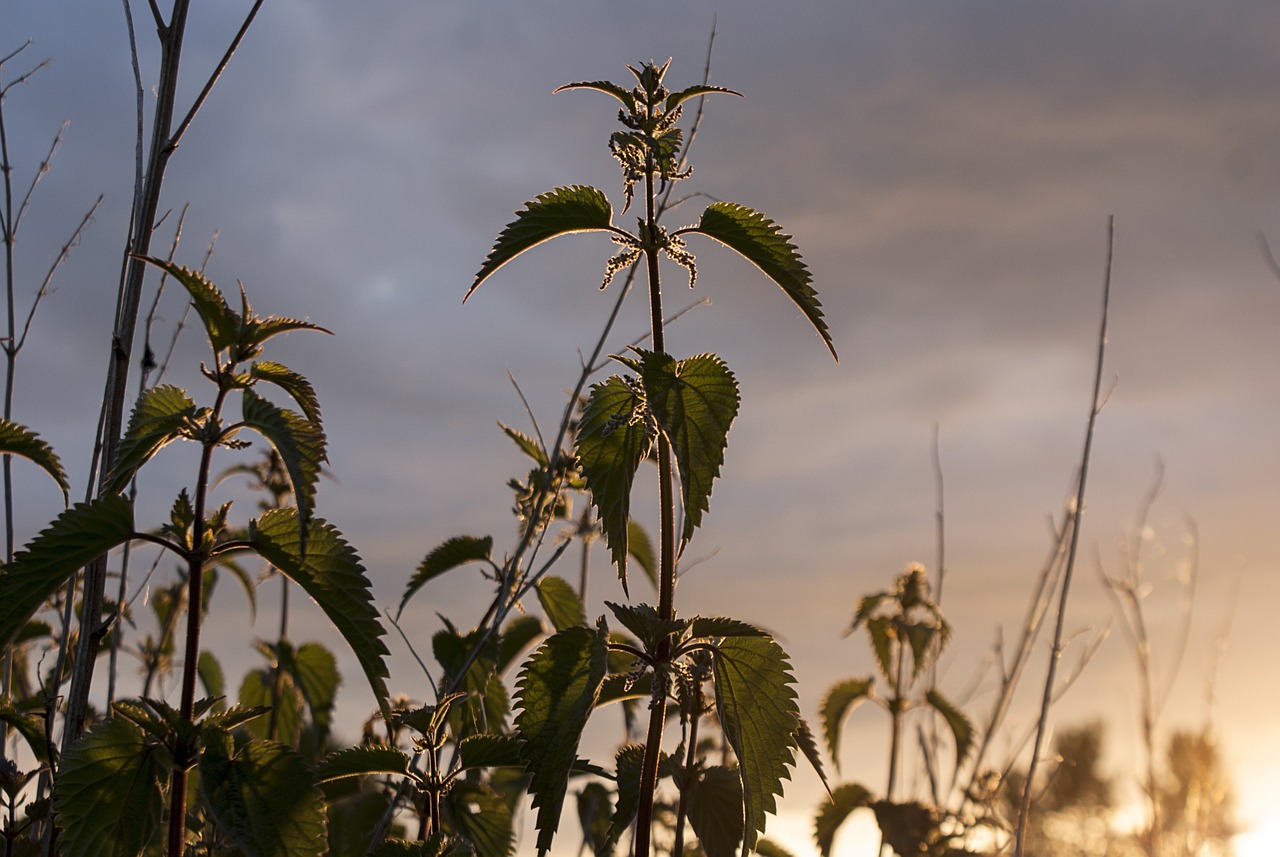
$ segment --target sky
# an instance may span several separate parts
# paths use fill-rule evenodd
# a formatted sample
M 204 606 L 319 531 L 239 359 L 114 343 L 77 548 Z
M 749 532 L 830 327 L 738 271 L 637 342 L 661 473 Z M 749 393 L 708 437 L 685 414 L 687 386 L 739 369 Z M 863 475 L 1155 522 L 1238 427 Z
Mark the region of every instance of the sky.
M 695 174 L 677 189 L 761 209 L 791 234 L 809 266 L 840 358 L 838 364 L 777 286 L 718 246 L 691 243 L 702 274 L 692 294 L 671 270 L 667 308 L 709 298 L 670 328 L 667 348 L 678 356 L 716 351 L 739 377 L 743 402 L 704 526 L 691 546 L 677 601 L 682 614 L 729 615 L 770 627 L 793 658 L 803 714 L 813 722 L 827 685 L 874 669 L 863 640 L 843 636 L 859 596 L 887 588 L 909 561 L 937 565 L 935 438 L 943 476 L 946 572 L 943 607 L 955 631 L 941 671 L 943 686 L 980 713 L 991 694 L 975 683 L 1000 639 L 1013 640 L 1080 462 L 1096 357 L 1110 216 L 1115 224 L 1105 402 L 1097 423 L 1078 565 L 1067 617 L 1069 663 L 1100 639 L 1095 655 L 1053 712 L 1056 724 L 1107 720 L 1113 767 L 1136 795 L 1139 701 L 1134 658 L 1098 574 L 1122 571 L 1124 540 L 1143 542 L 1145 610 L 1160 676 L 1172 669 L 1189 563 L 1197 568 L 1191 630 L 1160 721 L 1164 731 L 1212 723 L 1237 778 L 1243 857 L 1280 842 L 1264 825 L 1280 779 L 1275 604 L 1280 602 L 1280 452 L 1273 429 L 1280 401 L 1280 282 L 1268 266 L 1258 235 L 1280 242 L 1280 7 L 1265 0 L 1156 4 L 1134 0 L 1056 2 L 736 3 L 447 2 L 269 0 L 171 161 L 162 209 L 188 207 L 176 260 L 196 267 L 216 233 L 208 275 L 227 290 L 241 280 L 259 312 L 308 318 L 334 334 L 291 334 L 273 354 L 314 381 L 323 408 L 333 477 L 320 487 L 319 509 L 361 552 L 380 605 L 394 607 L 414 567 L 435 544 L 464 532 L 514 543 L 507 480 L 528 470 L 496 422 L 532 430 L 513 376 L 544 432 L 550 429 L 617 296 L 596 288 L 612 245 L 599 236 L 562 237 L 499 271 L 463 306 L 462 298 L 498 232 L 525 201 L 562 184 L 594 184 L 620 204 L 620 180 L 606 146 L 616 106 L 598 92 L 551 93 L 572 80 L 630 80 L 624 65 L 673 58 L 667 80 L 678 89 L 701 81 L 712 29 L 711 81 L 745 95 L 710 99 L 691 155 Z M 0 55 L 32 42 L 3 72 L 5 82 L 46 58 L 51 62 L 4 100 L 4 117 L 17 183 L 24 188 L 64 119 L 63 143 L 36 191 L 17 245 L 20 312 L 60 247 L 100 193 L 105 201 L 41 305 L 18 363 L 14 415 L 54 444 L 77 486 L 86 481 L 133 175 L 135 97 L 122 4 L 8 0 L 0 14 Z M 190 104 L 250 3 L 197 4 L 190 21 L 180 102 Z M 424 589 L 406 614 L 412 640 L 425 651 L 439 612 L 466 626 L 487 590 L 465 572 Z M 847 724 L 842 776 L 882 784 L 885 721 L 868 708 Z M 802 855 L 821 788 L 810 771 L 798 769 L 782 804 L 778 837 Z M 274 634 L 266 608 L 248 633 L 243 597 L 223 588 L 213 646 L 229 660 L 243 656 L 245 636 Z M 144 508 L 161 515 L 193 462 L 177 449 L 163 453 L 142 486 Z M 61 508 L 49 483 L 21 482 L 20 539 L 32 535 Z M 199 389 L 202 351 L 190 319 L 165 380 Z M 1032 720 L 1048 645 L 1043 642 L 1008 729 L 1010 745 Z M 393 639 L 392 688 L 423 697 L 426 683 L 406 646 Z M 610 351 L 646 333 L 647 310 L 639 293 L 627 298 Z M 353 658 L 344 658 L 346 714 L 361 719 L 370 705 Z M 184 311 L 179 294 L 158 302 L 155 341 L 167 343 Z M 157 63 L 146 7 L 136 4 L 144 81 L 154 81 Z M 597 553 L 591 611 L 622 593 Z M 317 612 L 298 629 L 340 646 Z M 1134 523 L 1159 473 L 1164 482 L 1144 526 Z M 670 213 L 675 226 L 696 221 L 700 197 Z

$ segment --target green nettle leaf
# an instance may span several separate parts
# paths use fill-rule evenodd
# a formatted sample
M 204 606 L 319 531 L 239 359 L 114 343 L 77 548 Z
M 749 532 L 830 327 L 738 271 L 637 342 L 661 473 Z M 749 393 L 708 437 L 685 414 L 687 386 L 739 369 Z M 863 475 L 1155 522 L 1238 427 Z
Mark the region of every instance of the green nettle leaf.
M 12 562 L 0 571 L 0 590 L 5 594 L 0 600 L 0 639 L 7 647 L 22 632 L 28 621 L 53 594 L 79 569 L 97 557 L 127 542 L 133 535 L 133 511 L 130 502 L 118 495 L 108 495 L 88 503 L 77 504 L 66 510 L 14 557 Z
M 658 575 L 659 568 L 655 551 L 647 531 L 643 526 L 634 521 L 628 521 L 627 545 L 629 557 L 637 562 L 655 590 L 659 588 Z
M 125 489 L 140 467 L 166 445 L 178 439 L 192 439 L 194 423 L 199 418 L 199 412 L 194 402 L 183 389 L 170 385 L 158 385 L 143 392 L 136 403 L 118 450 L 116 462 L 107 478 L 104 490 L 111 493 L 119 493 Z
M 702 771 L 696 783 L 692 785 L 687 796 L 688 820 L 707 857 L 734 857 L 743 841 L 743 798 L 742 785 L 736 770 L 721 766 L 713 766 Z
M 736 380 L 722 360 L 714 355 L 705 354 L 678 361 L 665 354 L 641 351 L 643 380 L 651 410 L 670 441 L 679 471 L 685 522 L 682 539 L 687 543 L 707 510 L 713 484 L 723 462 L 729 428 L 737 414 L 740 400 Z
M 330 799 L 327 808 L 327 832 L 328 857 L 366 857 L 369 845 L 369 832 L 378 825 L 388 806 L 388 796 L 381 793 L 361 793 L 357 792 Z
M 819 777 L 828 794 L 831 795 L 831 788 L 824 770 L 822 756 L 811 728 L 803 717 L 798 717 L 799 723 L 796 734 L 797 743 L 803 754 Z
M 878 616 L 868 619 L 866 624 L 878 665 L 884 678 L 892 684 L 895 680 L 893 665 L 893 644 L 897 639 L 896 627 L 892 618 L 887 616 Z
M 693 232 L 703 234 L 738 252 L 782 288 L 813 325 L 835 358 L 836 354 L 817 295 L 811 284 L 811 275 L 791 241 L 791 236 L 783 233 L 778 225 L 758 211 L 730 202 L 717 202 L 707 207 L 697 225 L 678 230 L 676 236 Z
M 6 727 L 15 731 L 25 740 L 29 748 L 38 761 L 45 763 L 49 762 L 51 751 L 56 752 L 56 748 L 46 739 L 44 718 L 35 714 L 23 712 L 7 697 L 0 697 L 0 723 L 4 723 Z
M 841 785 L 835 790 L 829 803 L 824 803 L 815 818 L 814 827 L 814 837 L 822 857 L 830 857 L 836 833 L 843 823 L 855 810 L 869 806 L 872 798 L 871 793 L 861 785 L 851 783 Z
M 624 605 L 606 601 L 605 604 L 623 626 L 633 633 L 640 641 L 644 650 L 651 653 L 656 651 L 661 640 L 671 634 L 683 632 L 689 624 L 686 620 L 677 619 L 668 621 L 662 620 L 656 608 L 647 604 Z
M 288 394 L 296 402 L 307 419 L 319 426 L 322 422 L 318 398 L 311 383 L 303 376 L 278 363 L 269 361 L 260 361 L 253 364 L 250 371 L 251 377 L 274 384 Z
M 598 854 L 607 848 L 609 841 L 608 835 L 612 811 L 610 791 L 603 783 L 593 781 L 584 785 L 577 793 L 577 811 L 584 842 L 591 852 Z
M 592 231 L 616 231 L 612 225 L 612 207 L 604 193 L 593 187 L 585 186 L 569 186 L 555 189 L 530 201 L 502 231 L 464 298 L 464 302 L 486 278 L 524 251 L 560 235 Z
M 238 346 L 245 358 L 257 355 L 266 341 L 278 335 L 303 330 L 331 333 L 331 331 L 308 321 L 285 317 L 271 316 L 260 318 L 253 315 L 242 290 L 242 299 L 244 303 L 244 316 L 246 320 L 244 328 L 239 334 Z
M 562 578 L 552 575 L 547 575 L 537 582 L 537 596 L 542 607 L 555 629 L 560 630 L 574 626 L 587 626 L 587 620 L 583 604 L 577 593 L 569 583 Z
M 220 831 L 248 857 L 320 857 L 326 850 L 326 817 L 324 795 L 314 783 L 312 772 L 302 756 L 283 744 L 253 739 L 241 748 L 235 748 L 229 733 L 206 733 L 206 744 L 199 762 L 200 790 Z
M 271 671 L 265 669 L 249 670 L 242 680 L 238 695 L 239 705 L 249 707 L 265 707 L 274 711 L 271 718 L 258 718 L 246 725 L 246 731 L 255 738 L 264 739 L 273 738 L 291 745 L 297 742 L 302 728 L 304 701 L 301 693 L 291 678 L 287 677 L 282 683 L 281 692 L 277 698 L 274 692 L 275 678 Z M 270 734 L 272 720 L 275 726 L 275 735 Z
M 406 753 L 390 745 L 375 744 L 358 746 L 341 750 L 326 757 L 320 762 L 315 771 L 316 783 L 323 783 L 350 777 L 385 775 L 406 776 L 409 770 L 410 758 Z
M 720 93 L 737 95 L 741 97 L 741 93 L 723 87 L 708 85 L 696 85 L 674 93 L 670 94 L 665 101 L 664 110 L 668 112 L 687 100 L 709 94 Z
M 134 722 L 122 717 L 116 717 L 96 724 L 71 746 L 62 759 L 54 790 L 53 802 L 60 833 L 58 844 L 64 857 L 135 857 L 143 852 L 160 828 L 162 805 L 161 777 L 167 775 L 168 764 L 161 749 Z
M 767 632 L 755 626 L 737 619 L 722 617 L 695 617 L 690 624 L 690 636 L 696 638 L 739 637 L 766 637 L 770 636 Z
M 756 843 L 755 853 L 761 857 L 796 857 L 792 852 L 775 842 L 762 836 Z
M 243 423 L 258 431 L 279 454 L 289 476 L 296 504 L 303 524 L 309 519 L 314 508 L 316 489 L 323 463 L 327 461 L 325 435 L 320 425 L 295 412 L 279 407 L 246 388 L 243 392 Z
M 233 706 L 212 712 L 201 722 L 201 727 L 216 726 L 225 729 L 232 729 L 252 722 L 261 718 L 270 712 L 270 708 L 266 706 L 247 706 L 238 704 Z
M 499 643 L 499 651 L 497 661 L 497 673 L 504 674 L 515 663 L 518 658 L 535 640 L 544 634 L 543 622 L 537 616 L 525 615 L 512 618 L 503 629 Z
M 540 856 L 548 852 L 558 825 L 569 776 L 577 757 L 577 748 L 589 715 L 596 702 L 606 672 L 607 658 L 606 642 L 602 631 L 576 625 L 550 636 L 530 657 L 518 677 L 516 695 L 519 711 L 515 723 L 522 745 L 522 753 L 530 775 L 529 791 L 537 814 L 537 848 Z
M 544 467 L 549 466 L 550 462 L 548 455 L 537 440 L 499 421 L 498 425 L 501 429 L 524 453 L 538 464 Z
M 459 836 L 472 844 L 478 857 L 509 857 L 515 850 L 515 835 L 512 811 L 501 797 L 485 784 L 460 781 L 454 784 L 442 802 L 443 815 L 449 825 Z
M 385 659 L 389 653 L 381 638 L 385 633 L 372 599 L 369 581 L 358 556 L 337 530 L 321 519 L 313 519 L 307 524 L 306 551 L 303 555 L 297 509 L 287 508 L 267 511 L 257 522 L 250 521 L 249 539 L 255 551 L 306 592 L 323 610 L 352 649 L 365 673 L 384 718 L 390 721 L 389 694 L 385 681 L 389 674 Z
M 973 727 L 967 716 L 957 707 L 946 699 L 942 694 L 935 690 L 931 690 L 926 693 L 926 700 L 931 707 L 941 715 L 951 730 L 955 745 L 956 753 L 956 767 L 958 770 L 972 748 L 974 738 Z
M 588 82 L 577 82 L 564 85 L 554 90 L 552 94 L 567 90 L 580 89 L 586 89 L 600 91 L 613 96 L 623 103 L 629 113 L 635 113 L 637 108 L 636 98 L 632 91 L 609 81 L 590 81 Z
M 337 691 L 342 681 L 334 654 L 317 642 L 308 642 L 298 647 L 282 664 L 288 671 L 305 699 L 314 723 L 327 731 L 331 726 Z
M 197 663 L 197 675 L 208 696 L 213 697 L 222 697 L 225 693 L 225 680 L 223 671 L 219 661 L 212 653 L 206 650 L 202 650 L 199 655 Z
M 638 813 L 643 760 L 645 749 L 643 745 L 627 744 L 618 750 L 615 757 L 615 768 L 618 793 L 614 814 L 608 833 L 608 841 L 610 849 L 616 844 L 624 832 L 634 821 Z M 667 757 L 663 753 L 662 760 Z
M 514 735 L 486 733 L 468 736 L 458 743 L 458 757 L 459 767 L 464 770 L 479 768 L 502 767 L 523 767 L 524 762 L 521 753 L 519 740 Z
M 200 273 L 184 268 L 167 261 L 152 257 L 144 257 L 144 261 L 162 269 L 179 281 L 187 290 L 207 332 L 210 344 L 216 353 L 234 345 L 241 325 L 241 317 L 229 307 L 221 291 Z
M 787 767 L 793 763 L 799 714 L 789 661 L 781 647 L 769 637 L 742 637 L 726 637 L 714 650 L 714 671 L 717 711 L 727 740 L 739 761 L 738 772 L 742 782 L 745 823 L 742 842 L 744 854 L 753 848 L 758 835 L 765 829 L 765 815 L 776 811 L 776 797 L 782 793 L 782 781 L 789 778 Z
M 820 715 L 827 747 L 837 771 L 841 770 L 839 753 L 843 721 L 858 705 L 870 698 L 874 685 L 874 679 L 869 677 L 858 679 L 846 679 L 832 686 L 824 697 L 820 707 Z
M 19 456 L 32 462 L 45 471 L 57 484 L 63 493 L 64 503 L 69 502 L 69 482 L 59 458 L 50 446 L 35 433 L 21 425 L 5 419 L 0 419 L 0 453 Z
M 646 421 L 638 416 L 644 412 L 643 396 L 620 376 L 613 376 L 592 386 L 578 429 L 576 454 L 608 545 L 625 592 L 627 588 L 626 570 L 628 549 L 630 493 L 640 461 L 647 456 L 652 440 L 646 433 Z
M 508 709 L 506 692 L 497 671 L 498 643 L 491 635 L 486 641 L 481 631 L 475 630 L 463 636 L 450 626 L 437 632 L 432 639 L 433 654 L 446 673 L 440 686 L 455 688 L 466 695 L 465 703 L 450 708 L 449 721 L 456 737 L 502 729 Z M 483 646 L 473 659 L 469 657 L 477 645 Z M 471 662 L 464 676 L 462 671 L 469 658 Z
M 937 651 L 934 647 L 934 641 L 938 639 L 939 633 L 938 628 L 931 622 L 925 622 L 908 623 L 903 626 L 902 630 L 911 648 L 913 661 L 912 680 L 916 680 L 924 669 L 932 660 Z
M 493 542 L 493 537 L 458 536 L 449 539 L 429 552 L 420 564 L 408 584 L 397 611 L 397 620 L 410 598 L 424 585 L 431 580 L 465 563 L 486 561 L 490 559 Z

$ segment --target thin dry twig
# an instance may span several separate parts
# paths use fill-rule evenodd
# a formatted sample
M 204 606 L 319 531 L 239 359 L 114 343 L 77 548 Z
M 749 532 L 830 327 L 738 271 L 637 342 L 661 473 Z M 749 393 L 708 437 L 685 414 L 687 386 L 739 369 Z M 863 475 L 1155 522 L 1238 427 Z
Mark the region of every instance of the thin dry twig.
M 1020 806 L 1015 836 L 1015 857 L 1023 857 L 1027 824 L 1030 810 L 1031 792 L 1039 756 L 1042 751 L 1048 727 L 1049 711 L 1053 701 L 1058 661 L 1061 657 L 1068 599 L 1079 542 L 1080 524 L 1083 512 L 1086 485 L 1099 406 L 1107 341 L 1108 319 L 1114 239 L 1114 216 L 1108 216 L 1107 241 L 1101 319 L 1098 338 L 1095 373 L 1077 487 L 1070 515 L 1070 541 L 1058 599 L 1058 609 L 1053 644 L 1048 666 L 1037 729 Z

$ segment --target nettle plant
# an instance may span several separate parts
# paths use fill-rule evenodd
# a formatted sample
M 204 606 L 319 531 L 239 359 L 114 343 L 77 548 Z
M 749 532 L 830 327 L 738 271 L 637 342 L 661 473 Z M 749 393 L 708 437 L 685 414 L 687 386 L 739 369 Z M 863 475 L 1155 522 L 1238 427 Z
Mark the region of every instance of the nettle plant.
M 280 732 L 253 722 L 275 712 L 270 704 L 224 705 L 215 677 L 221 672 L 200 648 L 205 589 L 215 566 L 247 553 L 257 555 L 303 589 L 323 609 L 355 653 L 385 717 L 390 717 L 383 633 L 360 559 L 335 528 L 312 514 L 326 445 L 317 396 L 309 380 L 280 363 L 260 358 L 268 341 L 285 332 L 324 329 L 303 320 L 256 315 L 242 291 L 238 312 L 204 276 L 158 259 L 147 259 L 185 287 L 202 322 L 213 359 L 201 369 L 213 388 L 211 404 L 200 406 L 185 390 L 171 385 L 152 386 L 139 396 L 101 497 L 67 509 L 0 572 L 0 637 L 11 646 L 42 606 L 90 560 L 132 542 L 151 543 L 179 559 L 186 591 L 180 698 L 176 706 L 156 697 L 115 702 L 112 715 L 90 728 L 57 760 L 43 718 L 8 708 L 5 718 L 27 741 L 36 759 L 55 768 L 52 801 L 62 855 L 186 854 L 195 845 L 204 853 L 309 854 L 325 836 L 327 803 L 306 758 L 289 745 L 258 736 Z M 296 506 L 268 509 L 241 529 L 231 525 L 231 502 L 213 506 L 213 459 L 218 450 L 245 450 L 255 435 L 274 452 Z M 177 441 L 193 442 L 201 449 L 193 483 L 177 492 L 168 521 L 153 530 L 137 529 L 129 487 L 141 468 L 164 448 Z M 29 456 L 57 478 L 61 468 L 38 439 L 18 427 L 4 427 L 4 450 Z M 273 654 L 278 662 L 308 660 L 305 672 L 313 679 L 325 678 L 306 646 L 295 652 L 282 641 Z M 298 410 L 278 406 L 261 393 L 268 387 L 284 393 Z M 213 692 L 197 699 L 198 683 Z M 257 695 L 265 704 L 272 701 L 266 691 Z
M 645 681 L 651 689 L 645 743 L 622 748 L 614 764 L 618 798 L 610 829 L 613 840 L 634 821 L 634 854 L 647 857 L 651 850 L 658 779 L 670 776 L 678 796 L 673 823 L 674 853 L 681 853 L 686 820 L 709 855 L 754 851 L 799 748 L 822 775 L 818 749 L 799 713 L 788 655 L 766 631 L 737 619 L 680 616 L 675 601 L 678 562 L 704 517 L 739 405 L 739 386 L 725 362 L 712 353 L 678 358 L 666 352 L 660 259 L 664 256 L 686 269 L 691 286 L 698 271 L 685 239 L 698 234 L 731 248 L 775 282 L 810 321 L 834 357 L 835 352 L 809 272 L 787 234 L 762 213 L 728 201 L 709 204 L 696 224 L 672 230 L 658 224 L 658 195 L 664 187 L 691 175 L 680 159 L 685 136 L 678 123 L 688 100 L 732 90 L 701 84 L 671 93 L 663 83 L 669 62 L 630 68 L 638 83 L 631 89 L 606 81 L 572 83 L 557 90 L 596 90 L 622 102 L 618 118 L 624 129 L 611 134 L 608 147 L 622 169 L 626 212 L 638 198 L 643 209 L 634 232 L 615 225 L 611 202 L 601 190 L 587 186 L 561 187 L 530 200 L 499 236 L 466 296 L 519 254 L 553 238 L 573 233 L 602 232 L 621 248 L 607 263 L 602 288 L 628 267 L 642 265 L 647 276 L 651 323 L 651 347 L 612 357 L 624 371 L 590 387 L 576 432 L 574 457 L 626 593 L 633 484 L 642 460 L 654 460 L 659 473 L 658 605 L 607 603 L 613 621 L 631 635 L 630 643 L 611 633 L 606 618 L 559 629 L 536 649 L 517 675 L 515 727 L 535 809 L 538 853 L 547 854 L 557 829 L 570 775 L 581 767 L 576 752 L 588 718 L 601 700 L 613 659 L 632 662 L 629 682 Z M 708 765 L 697 732 L 703 720 L 718 724 L 736 765 Z M 669 712 L 680 719 L 683 742 L 670 756 L 662 748 Z

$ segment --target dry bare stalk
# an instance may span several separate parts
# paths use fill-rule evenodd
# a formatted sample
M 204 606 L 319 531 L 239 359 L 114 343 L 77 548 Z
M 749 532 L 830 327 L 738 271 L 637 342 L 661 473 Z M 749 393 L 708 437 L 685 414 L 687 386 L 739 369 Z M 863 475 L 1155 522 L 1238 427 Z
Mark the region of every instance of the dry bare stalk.
M 123 259 L 99 429 L 91 469 L 89 494 L 95 493 L 94 480 L 100 489 L 113 464 L 127 405 L 127 383 L 146 267 L 139 257 L 148 254 L 154 230 L 165 172 L 172 155 L 260 9 L 263 0 L 255 1 L 231 44 L 181 121 L 174 127 L 176 93 L 190 0 L 175 0 L 167 22 L 154 0 L 149 2 L 160 45 L 160 67 L 146 168 L 138 170 L 131 221 Z M 83 730 L 96 655 L 109 624 L 101 621 L 106 574 L 105 555 L 87 566 L 84 573 L 79 642 L 63 726 L 63 752 Z M 129 7 L 125 1 L 135 79 L 139 92 L 139 154 L 142 146 L 142 102 L 137 49 Z
M 1173 655 L 1163 682 L 1157 682 L 1150 635 L 1142 602 L 1149 588 L 1144 579 L 1143 552 L 1151 510 L 1163 486 L 1163 466 L 1158 463 L 1156 476 L 1140 507 L 1133 526 L 1124 543 L 1122 572 L 1112 577 L 1099 564 L 1098 572 L 1134 656 L 1140 684 L 1140 724 L 1146 765 L 1144 789 L 1148 802 L 1148 827 L 1144 832 L 1145 850 L 1149 857 L 1159 857 L 1163 849 L 1159 832 L 1163 829 L 1160 785 L 1157 764 L 1159 755 L 1157 741 L 1161 717 L 1186 651 L 1189 639 L 1198 566 L 1194 522 L 1187 524 L 1192 535 L 1185 575 L 1180 575 L 1183 591 L 1179 624 L 1172 647 Z
M 1024 857 L 1025 836 L 1030 808 L 1030 798 L 1038 761 L 1048 729 L 1049 711 L 1053 701 L 1057 668 L 1063 649 L 1063 640 L 1067 605 L 1079 543 L 1079 534 L 1096 422 L 1099 412 L 1107 338 L 1109 304 L 1114 243 L 1114 215 L 1107 221 L 1107 240 L 1101 320 L 1098 338 L 1094 381 L 1077 485 L 1072 507 L 1069 511 L 1069 548 L 1062 576 L 1053 644 L 1048 665 L 1035 739 L 1021 799 L 1015 837 L 1015 857 Z
M 25 345 L 40 303 L 51 292 L 54 275 L 79 244 L 84 231 L 98 210 L 103 198 L 100 194 L 50 264 L 31 302 L 19 333 L 16 303 L 17 277 L 15 266 L 14 249 L 22 221 L 40 181 L 50 170 L 53 157 L 61 145 L 67 122 L 61 124 L 15 210 L 7 131 L 2 103 L 12 87 L 26 82 L 38 71 L 48 65 L 47 59 L 11 82 L 0 86 L 0 172 L 3 178 L 3 203 L 0 209 L 0 234 L 4 247 L 6 318 L 7 324 L 6 335 L 0 346 L 6 359 L 3 398 L 3 418 L 13 420 L 12 408 L 18 355 Z M 5 563 L 12 562 L 15 544 L 13 488 L 10 455 L 4 455 L 2 465 L 3 475 Z M 0 690 L 7 696 L 11 689 L 13 651 L 7 647 L 0 670 Z M 0 759 L 7 758 L 8 723 L 0 727 Z M 0 69 L 29 45 L 29 41 L 0 60 Z

